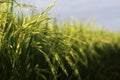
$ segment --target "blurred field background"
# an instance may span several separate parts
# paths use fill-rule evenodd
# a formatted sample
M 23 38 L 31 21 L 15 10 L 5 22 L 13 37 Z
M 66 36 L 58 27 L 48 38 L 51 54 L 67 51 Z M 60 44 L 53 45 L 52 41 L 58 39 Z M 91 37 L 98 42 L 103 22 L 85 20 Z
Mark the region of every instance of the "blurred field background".
M 100 1 L 96 0 L 63 0 L 65 1 L 61 0 L 57 0 L 56 4 L 49 12 L 49 14 L 53 17 L 58 18 L 56 19 L 60 22 L 64 21 L 64 19 L 71 20 L 71 17 L 75 17 L 76 18 L 80 21 L 83 22 L 81 21 L 88 22 L 94 22 L 94 24 L 95 24 L 102 27 L 102 29 L 109 29 L 114 32 L 120 32 L 120 14 L 119 16 L 120 12 L 120 0 L 98 0 Z M 54 1 L 52 0 L 34 0 L 36 1 L 30 0 L 18 0 L 16 1 L 28 3 L 29 5 L 29 3 L 35 5 L 37 10 L 38 11 L 40 12 L 41 11 L 45 8 L 52 2 Z

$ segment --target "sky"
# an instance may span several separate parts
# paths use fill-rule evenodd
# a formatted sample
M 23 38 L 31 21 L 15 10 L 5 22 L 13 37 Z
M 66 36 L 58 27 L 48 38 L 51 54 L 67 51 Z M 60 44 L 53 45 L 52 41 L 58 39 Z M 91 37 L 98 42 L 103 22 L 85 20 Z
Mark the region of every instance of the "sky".
M 71 19 L 71 17 L 74 17 L 81 21 L 82 20 L 87 21 L 91 21 L 98 25 L 102 25 L 100 26 L 104 29 L 108 29 L 112 31 L 115 31 L 120 32 L 120 0 L 57 0 L 57 1 L 55 5 L 49 12 L 53 17 L 57 17 L 59 19 Z M 53 2 L 55 0 L 16 0 L 19 2 L 25 2 L 31 4 L 32 4 L 37 7 L 35 8 L 39 11 L 40 11 L 46 8 L 49 4 Z

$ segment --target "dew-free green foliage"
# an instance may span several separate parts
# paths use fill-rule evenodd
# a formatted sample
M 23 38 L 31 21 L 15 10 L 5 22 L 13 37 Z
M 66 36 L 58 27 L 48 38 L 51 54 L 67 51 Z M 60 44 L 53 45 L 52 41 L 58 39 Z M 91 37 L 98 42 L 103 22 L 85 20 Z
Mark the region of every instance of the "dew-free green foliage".
M 47 13 L 52 6 L 54 6 L 54 3 L 52 4 L 46 9 L 41 13 L 39 15 L 29 14 L 29 10 L 33 9 L 33 6 L 24 4 L 18 3 L 14 0 L 1 0 L 0 3 L 0 80 L 119 80 L 120 78 L 120 44 L 120 35 L 117 33 L 110 32 L 108 31 L 104 31 L 100 29 L 95 29 L 94 25 L 90 25 L 86 23 L 80 23 L 77 21 L 73 21 L 73 23 L 72 23 L 65 21 L 63 21 L 65 22 L 60 24 L 55 21 L 54 22 L 50 22 L 50 18 L 46 16 Z M 23 7 L 26 7 L 26 12 L 25 14 L 21 12 L 21 11 Z M 14 7 L 18 7 L 18 10 L 14 12 Z

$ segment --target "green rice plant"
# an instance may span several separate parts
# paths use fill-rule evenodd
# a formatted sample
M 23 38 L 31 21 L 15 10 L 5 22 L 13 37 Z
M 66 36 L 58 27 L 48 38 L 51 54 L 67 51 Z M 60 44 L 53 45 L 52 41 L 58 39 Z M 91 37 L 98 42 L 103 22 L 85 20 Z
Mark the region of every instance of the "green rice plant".
M 90 25 L 87 23 L 81 23 L 77 21 L 73 21 L 73 24 L 68 21 L 64 21 L 64 23 L 57 23 L 57 21 L 53 22 L 49 22 L 50 18 L 46 15 L 50 9 L 54 6 L 55 2 L 54 2 L 49 6 L 44 11 L 39 14 L 29 14 L 29 10 L 33 9 L 34 7 L 30 5 L 27 5 L 23 3 L 19 3 L 14 0 L 4 0 L 0 1 L 0 79 L 3 80 L 119 80 L 120 78 L 120 70 L 119 65 L 120 67 L 119 61 L 120 53 L 119 55 L 120 49 L 120 37 L 119 33 L 115 33 L 108 31 L 101 30 L 95 29 L 94 25 Z M 22 13 L 22 8 L 26 8 L 26 13 Z M 13 11 L 15 7 L 19 7 L 17 11 Z
M 17 18 L 18 14 L 19 13 L 14 14 L 12 10 L 13 7 L 16 2 L 14 1 L 1 1 L 0 7 L 1 7 L 0 13 L 1 19 L 0 26 L 1 24 L 0 29 L 1 33 L 0 38 L 0 64 L 1 64 L 0 68 L 1 74 L 0 72 L 0 77 L 2 80 L 11 79 L 9 80 L 18 79 L 22 80 L 26 79 L 30 79 L 28 78 L 33 77 L 33 79 L 39 79 L 37 78 L 42 77 L 43 79 L 47 79 L 43 76 L 45 75 L 40 74 L 41 70 L 38 68 L 37 64 L 35 64 L 31 66 L 32 62 L 31 61 L 34 56 L 33 54 L 29 54 L 33 51 L 30 52 L 30 51 L 32 48 L 33 47 L 40 43 L 34 41 L 34 37 L 36 34 L 40 34 L 44 29 L 39 29 L 41 28 L 37 25 L 39 24 L 40 26 L 45 24 L 45 23 L 50 19 L 45 16 L 47 12 L 54 4 L 51 5 L 36 18 L 28 20 L 29 18 L 30 17 L 25 17 L 25 19 L 22 18 L 25 16 L 21 16 Z M 22 5 L 18 3 L 17 3 L 17 6 Z M 33 76 L 36 75 L 35 77 Z M 19 23 L 20 22 L 22 23 Z

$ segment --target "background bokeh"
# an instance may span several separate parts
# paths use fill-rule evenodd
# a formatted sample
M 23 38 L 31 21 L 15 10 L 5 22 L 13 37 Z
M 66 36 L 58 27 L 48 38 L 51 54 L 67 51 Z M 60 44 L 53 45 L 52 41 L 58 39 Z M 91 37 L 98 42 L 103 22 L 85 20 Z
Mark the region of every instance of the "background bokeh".
M 100 25 L 101 25 L 103 29 L 108 29 L 112 31 L 115 31 L 120 32 L 120 0 L 58 0 L 56 4 L 51 10 L 49 13 L 54 17 L 55 17 L 59 20 L 58 21 L 65 19 L 69 19 L 68 20 L 72 17 L 73 17 L 73 16 L 81 21 L 92 21 L 90 20 L 94 21 L 95 24 Z M 53 2 L 53 0 L 18 0 L 16 1 L 23 2 L 24 2 L 35 5 L 37 10 L 40 11 L 46 8 L 49 4 Z

